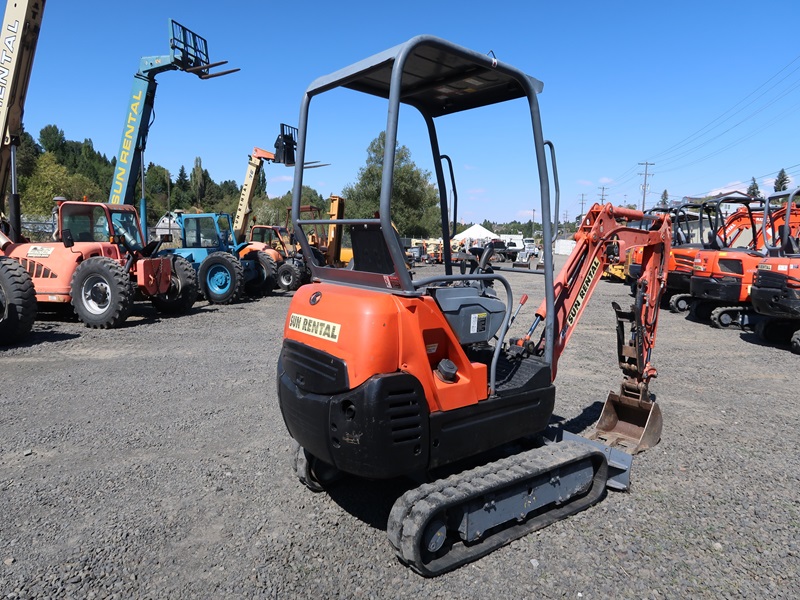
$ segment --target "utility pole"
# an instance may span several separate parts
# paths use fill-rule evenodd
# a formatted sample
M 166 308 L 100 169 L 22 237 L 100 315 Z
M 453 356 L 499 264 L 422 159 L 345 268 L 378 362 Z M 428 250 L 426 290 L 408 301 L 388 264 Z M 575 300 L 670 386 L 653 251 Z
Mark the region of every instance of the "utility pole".
M 583 193 L 581 193 L 581 215 L 582 217 L 585 213 L 584 212 L 584 200 L 585 194 Z
M 645 202 L 647 190 L 648 167 L 656 165 L 654 163 L 650 163 L 646 161 L 643 163 L 637 163 L 640 165 L 644 165 L 645 169 L 644 173 L 638 173 L 644 176 L 644 182 L 642 188 L 643 192 L 642 201 L 642 210 L 644 213 L 645 207 Z M 650 173 L 650 177 L 655 174 Z
M 535 234 L 535 214 L 536 210 L 535 207 L 532 211 L 532 223 L 531 234 L 531 238 L 533 238 Z
M 601 190 L 600 197 L 601 204 L 602 203 L 604 203 L 605 199 L 605 191 L 606 187 L 604 186 L 602 186 L 597 188 Z

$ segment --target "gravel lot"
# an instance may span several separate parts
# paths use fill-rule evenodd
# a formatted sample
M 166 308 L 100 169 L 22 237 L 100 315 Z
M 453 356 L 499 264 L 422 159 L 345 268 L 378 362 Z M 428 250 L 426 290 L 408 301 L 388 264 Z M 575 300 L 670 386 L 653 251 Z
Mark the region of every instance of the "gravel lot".
M 377 483 L 348 479 L 328 494 L 314 494 L 297 482 L 289 463 L 290 441 L 276 404 L 275 371 L 289 295 L 223 307 L 197 303 L 191 315 L 164 319 L 143 303 L 122 330 L 95 331 L 63 318 L 38 321 L 29 344 L 0 351 L 0 595 L 9 598 L 55 597 L 80 598 L 514 598 L 800 598 L 800 460 L 800 421 L 797 408 L 797 359 L 788 349 L 761 345 L 752 333 L 718 330 L 663 311 L 654 359 L 660 374 L 653 386 L 665 416 L 662 443 L 634 459 L 631 492 L 610 494 L 591 509 L 521 539 L 471 565 L 435 579 L 423 579 L 397 561 L 384 532 L 391 504 L 410 485 L 404 481 Z M 556 412 L 565 419 L 596 417 L 607 392 L 619 386 L 612 301 L 631 303 L 625 285 L 601 282 L 559 366 Z M 510 273 L 514 293 L 530 292 L 531 298 L 517 321 L 525 330 L 541 296 L 542 278 Z M 417 276 L 428 276 L 438 268 L 421 266 Z

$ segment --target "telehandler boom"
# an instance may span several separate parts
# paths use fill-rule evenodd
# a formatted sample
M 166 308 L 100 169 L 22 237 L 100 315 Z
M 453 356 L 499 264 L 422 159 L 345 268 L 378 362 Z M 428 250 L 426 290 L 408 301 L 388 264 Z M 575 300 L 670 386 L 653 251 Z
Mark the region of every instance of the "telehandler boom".
M 22 130 L 24 106 L 46 0 L 29 0 L 17 1 L 9 0 L 6 5 L 0 36 L 2 44 L 2 76 L 0 80 L 0 183 L 0 345 L 15 343 L 27 337 L 36 318 L 37 310 L 32 278 L 16 261 L 7 257 L 5 251 L 11 244 L 23 241 L 21 227 L 20 197 L 17 190 L 16 169 L 16 150 Z M 11 185 L 7 218 L 5 214 L 5 195 L 10 180 Z

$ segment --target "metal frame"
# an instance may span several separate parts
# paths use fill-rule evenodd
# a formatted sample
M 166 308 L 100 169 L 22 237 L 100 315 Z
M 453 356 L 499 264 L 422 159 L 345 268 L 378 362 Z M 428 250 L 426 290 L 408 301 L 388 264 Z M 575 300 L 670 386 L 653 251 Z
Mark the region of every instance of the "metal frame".
M 546 319 L 546 362 L 553 363 L 553 312 L 554 302 L 550 184 L 537 94 L 544 88 L 541 82 L 510 65 L 434 36 L 422 35 L 317 80 L 308 87 L 302 100 L 298 123 L 297 164 L 304 165 L 310 103 L 314 97 L 330 90 L 343 87 L 385 98 L 388 103 L 379 217 L 371 219 L 343 219 L 336 222 L 343 225 L 379 225 L 394 267 L 394 275 L 386 275 L 326 267 L 311 263 L 313 276 L 322 280 L 386 291 L 390 293 L 410 296 L 421 295 L 420 282 L 414 283 L 404 264 L 404 255 L 391 223 L 391 195 L 400 103 L 417 108 L 427 125 L 442 213 L 442 223 L 448 223 L 446 185 L 434 119 L 445 115 L 520 98 L 527 99 L 540 189 L 544 251 Z M 304 168 L 295 168 L 293 191 L 293 228 L 305 254 L 311 257 L 311 249 L 303 229 L 304 225 L 330 225 L 330 219 L 299 220 Z M 462 279 L 452 275 L 452 262 L 446 261 L 446 275 L 438 281 Z

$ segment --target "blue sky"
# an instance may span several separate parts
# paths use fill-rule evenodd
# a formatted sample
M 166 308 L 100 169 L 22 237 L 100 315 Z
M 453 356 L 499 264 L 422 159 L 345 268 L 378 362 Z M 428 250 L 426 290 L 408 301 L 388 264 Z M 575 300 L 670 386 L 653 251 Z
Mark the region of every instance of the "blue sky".
M 243 180 L 248 156 L 255 145 L 271 151 L 280 123 L 297 124 L 301 96 L 311 81 L 419 34 L 432 34 L 497 57 L 545 82 L 540 102 L 545 137 L 555 143 L 561 191 L 561 216 L 572 218 L 601 195 L 615 204 L 642 203 L 643 161 L 651 162 L 647 207 L 656 204 L 665 188 L 673 199 L 725 189 L 745 189 L 753 176 L 767 192 L 779 168 L 800 177 L 800 162 L 793 137 L 800 121 L 800 53 L 791 30 L 800 15 L 800 4 L 791 1 L 559 2 L 314 2 L 255 3 L 169 0 L 128 3 L 88 0 L 48 0 L 24 114 L 25 128 L 36 137 L 43 126 L 56 123 L 70 140 L 91 139 L 96 150 L 110 157 L 117 154 L 129 90 L 141 56 L 168 54 L 168 21 L 171 17 L 208 40 L 211 61 L 226 60 L 241 72 L 205 81 L 184 72 L 161 73 L 145 161 L 163 165 L 175 175 L 183 164 L 189 171 L 198 155 L 214 180 Z M 440 125 L 442 151 L 451 156 L 456 173 L 460 216 L 468 221 L 529 219 L 533 208 L 540 222 L 538 188 L 533 176 L 524 105 L 515 103 L 469 115 L 456 115 Z M 306 173 L 305 183 L 327 196 L 356 181 L 369 143 L 385 126 L 384 103 L 341 90 L 312 103 L 308 158 L 332 164 Z M 408 110 L 401 115 L 399 141 L 410 148 L 419 167 L 433 171 L 419 118 Z M 279 196 L 291 188 L 291 168 L 267 165 L 268 193 Z

